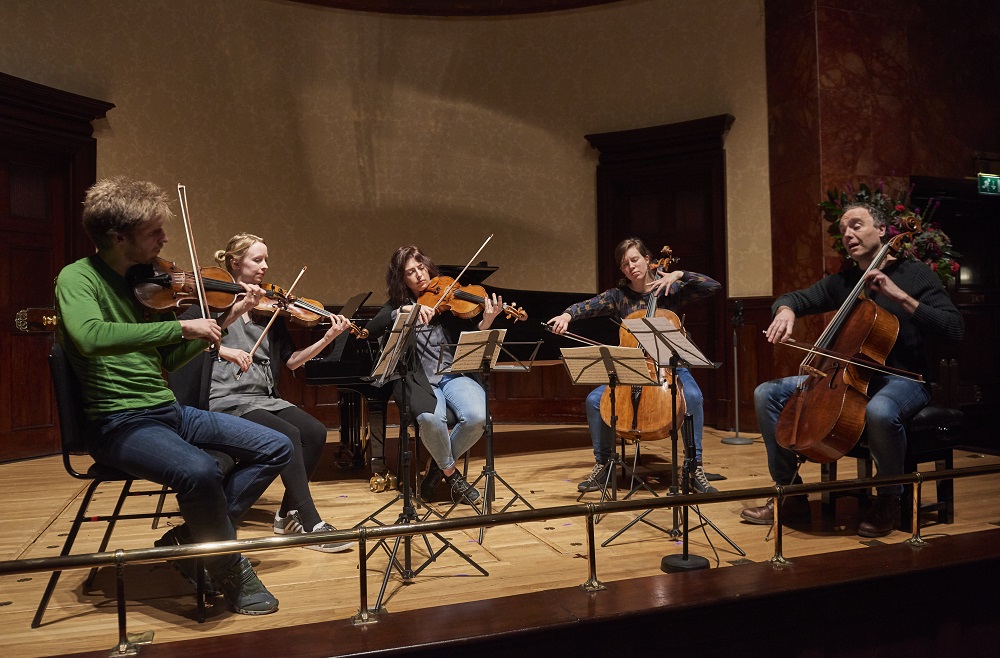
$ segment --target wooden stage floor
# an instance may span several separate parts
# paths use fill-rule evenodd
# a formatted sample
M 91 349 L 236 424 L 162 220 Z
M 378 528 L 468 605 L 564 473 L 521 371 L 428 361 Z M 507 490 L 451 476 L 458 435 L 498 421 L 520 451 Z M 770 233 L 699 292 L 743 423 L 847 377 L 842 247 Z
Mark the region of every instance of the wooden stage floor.
M 232 614 L 218 598 L 203 624 L 196 623 L 193 590 L 168 565 L 136 565 L 127 571 L 128 623 L 129 632 L 155 631 L 154 644 L 287 627 L 292 643 L 296 625 L 350 618 L 359 611 L 358 551 L 328 555 L 299 548 L 252 554 L 263 582 L 282 602 L 278 613 L 257 618 Z M 393 574 L 385 600 L 390 624 L 392 613 L 575 586 L 588 579 L 585 526 L 583 518 L 489 528 L 482 546 L 475 531 L 455 532 L 447 537 L 491 573 L 485 578 L 449 551 L 407 585 Z M 86 571 L 64 572 L 39 630 L 29 625 L 47 578 L 47 573 L 0 578 L 0 630 L 9 656 L 41 656 L 108 649 L 118 641 L 113 574 L 107 568 L 98 575 L 93 591 L 81 591 Z M 0 554 L 4 560 L 58 555 L 83 486 L 65 474 L 59 456 L 0 465 Z M 577 482 L 589 473 L 593 460 L 585 426 L 497 426 L 497 472 L 537 509 L 575 503 Z M 768 560 L 775 551 L 766 527 L 740 522 L 740 509 L 754 503 L 728 502 L 702 506 L 702 511 L 747 554 L 744 559 L 712 529 L 691 533 L 690 552 L 709 558 L 712 569 Z M 856 503 L 846 499 L 839 502 L 835 518 L 823 518 L 814 496 L 812 525 L 785 529 L 783 554 L 789 558 L 900 543 L 910 536 L 900 531 L 874 542 L 855 536 Z M 339 470 L 327 458 L 314 479 L 311 491 L 324 518 L 338 527 L 349 528 L 380 507 L 395 494 L 370 492 L 366 473 Z M 605 583 L 646 576 L 660 576 L 660 557 L 680 552 L 680 542 L 644 524 L 638 524 L 608 547 L 597 550 L 597 575 Z M 926 526 L 921 531 L 925 539 L 993 529 L 1000 524 L 1000 475 L 957 480 L 955 524 Z M 728 433 L 707 429 L 704 440 L 705 470 L 728 478 L 715 483 L 721 491 L 771 485 L 761 439 L 748 446 L 726 446 L 719 441 Z M 240 538 L 271 536 L 270 522 L 282 491 L 277 481 L 256 505 L 240 529 Z M 151 530 L 148 523 L 133 521 L 118 525 L 110 548 L 148 547 L 165 529 Z M 647 480 L 659 494 L 666 490 L 669 480 L 656 474 L 669 472 L 669 441 L 643 444 L 644 461 L 653 473 Z M 374 555 L 367 576 L 370 603 L 376 598 L 386 560 L 383 554 Z M 606 516 L 596 528 L 599 544 L 630 520 L 632 513 Z M 955 467 L 1000 463 L 999 457 L 957 450 Z M 101 524 L 82 532 L 73 553 L 96 550 Z M 519 453 L 505 453 L 502 445 L 527 442 L 559 448 Z M 660 509 L 649 517 L 662 526 L 672 525 L 672 512 Z M 117 496 L 118 486 L 107 486 L 98 499 L 109 507 Z M 802 468 L 806 482 L 819 481 L 819 467 L 810 463 Z M 471 460 L 470 480 L 482 471 L 483 460 Z M 511 496 L 500 486 L 496 510 Z M 147 500 L 132 500 L 132 512 L 152 504 Z M 425 553 L 417 540 L 415 561 Z M 843 464 L 842 472 L 853 472 L 853 466 Z M 331 449 L 339 438 L 330 432 Z

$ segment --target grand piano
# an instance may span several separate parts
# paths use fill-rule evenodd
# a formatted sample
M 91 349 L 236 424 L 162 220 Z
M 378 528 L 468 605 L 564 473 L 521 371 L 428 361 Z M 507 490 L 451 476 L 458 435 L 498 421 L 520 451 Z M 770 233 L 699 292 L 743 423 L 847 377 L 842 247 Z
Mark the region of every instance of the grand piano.
M 505 344 L 542 342 L 535 357 L 537 367 L 527 374 L 497 373 L 491 380 L 491 408 L 496 421 L 583 421 L 583 399 L 589 390 L 571 386 L 564 372 L 552 373 L 553 367 L 562 370 L 559 348 L 580 346 L 576 341 L 554 335 L 543 329 L 542 324 L 572 304 L 590 297 L 596 293 L 575 293 L 509 289 L 486 285 L 483 281 L 497 269 L 484 263 L 470 268 L 462 276 L 462 283 L 483 285 L 488 294 L 497 293 L 508 303 L 515 303 L 529 314 L 526 322 L 512 322 L 501 315 L 494 326 L 507 329 Z M 338 386 L 342 452 L 351 456 L 353 466 L 359 468 L 368 463 L 373 473 L 386 471 L 384 443 L 391 386 L 376 387 L 368 380 L 381 347 L 376 339 L 358 340 L 345 333 L 338 337 L 328 351 L 304 364 L 305 384 L 312 386 Z M 607 344 L 618 345 L 618 328 L 609 318 L 593 318 L 572 323 L 573 332 Z M 378 311 L 377 306 L 364 306 L 371 293 L 363 293 L 353 298 L 339 311 L 361 327 Z M 533 348 L 510 346 L 510 351 L 518 358 L 528 358 Z M 439 266 L 442 275 L 456 277 L 461 270 L 461 266 Z M 518 392 L 518 388 L 531 390 L 522 397 Z

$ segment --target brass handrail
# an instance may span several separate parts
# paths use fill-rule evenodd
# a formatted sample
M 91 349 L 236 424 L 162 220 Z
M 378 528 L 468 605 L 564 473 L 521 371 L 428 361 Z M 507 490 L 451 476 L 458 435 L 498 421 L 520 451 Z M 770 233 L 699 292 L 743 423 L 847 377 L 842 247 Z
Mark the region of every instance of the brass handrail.
M 356 623 L 376 622 L 378 611 L 367 610 L 366 573 L 367 541 L 514 524 L 523 522 L 580 517 L 587 518 L 588 565 L 589 579 L 581 585 L 587 592 L 605 588 L 596 576 L 596 549 L 592 523 L 595 518 L 611 513 L 758 499 L 893 485 L 913 484 L 917 503 L 923 482 L 988 475 L 1000 473 L 1000 464 L 912 473 L 882 478 L 864 478 L 807 484 L 766 487 L 645 499 L 635 499 L 512 511 L 483 515 L 423 521 L 410 524 L 386 525 L 277 537 L 269 537 L 164 547 L 125 549 L 75 555 L 0 561 L 0 576 L 37 572 L 115 566 L 118 588 L 120 650 L 127 648 L 124 615 L 124 565 L 161 562 L 167 560 L 261 551 L 346 541 L 359 542 L 361 604 Z M 788 563 L 781 553 L 781 531 L 780 506 L 775 504 L 775 555 L 770 561 L 777 565 Z M 919 525 L 914 518 L 913 535 L 907 543 L 920 544 Z M 914 517 L 919 513 L 919 504 L 914 504 Z

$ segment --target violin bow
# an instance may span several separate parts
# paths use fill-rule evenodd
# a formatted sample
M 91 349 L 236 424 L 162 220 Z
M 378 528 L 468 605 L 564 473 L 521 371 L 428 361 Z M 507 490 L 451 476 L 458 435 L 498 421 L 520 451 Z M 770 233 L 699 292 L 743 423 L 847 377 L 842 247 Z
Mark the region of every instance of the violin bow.
M 251 360 L 251 366 L 253 356 L 257 350 L 278 316 L 280 314 L 275 310 L 264 329 L 249 353 Z M 286 301 L 291 295 L 292 291 L 307 269 L 307 266 L 303 266 L 298 275 L 285 293 Z M 243 373 L 243 369 L 238 369 L 235 379 L 238 381 L 241 377 Z
M 492 238 L 494 234 L 490 234 L 488 237 L 460 272 L 454 279 L 451 285 L 447 288 L 445 290 L 436 303 L 432 310 L 436 311 L 437 307 L 444 301 L 453 288 L 459 285 L 459 280 L 464 273 L 471 265 L 479 255 L 486 245 Z
M 184 184 L 178 183 L 177 188 L 182 218 L 185 230 L 189 255 L 192 265 L 195 288 L 203 318 L 210 318 L 204 285 L 204 281 L 202 277 L 193 235 L 186 193 L 186 188 Z M 209 349 L 212 358 L 219 360 L 218 352 L 219 348 L 218 344 L 211 343 Z

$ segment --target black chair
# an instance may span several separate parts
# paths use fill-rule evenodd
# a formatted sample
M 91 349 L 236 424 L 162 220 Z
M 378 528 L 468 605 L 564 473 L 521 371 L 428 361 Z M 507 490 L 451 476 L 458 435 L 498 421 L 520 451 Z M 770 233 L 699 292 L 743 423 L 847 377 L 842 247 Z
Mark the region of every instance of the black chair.
M 97 552 L 106 550 L 116 523 L 120 520 L 149 519 L 156 520 L 161 517 L 178 516 L 179 512 L 163 512 L 160 507 L 153 513 L 121 514 L 126 498 L 137 496 L 165 496 L 165 488 L 143 491 L 131 491 L 135 478 L 117 469 L 94 462 L 83 472 L 77 471 L 72 462 L 74 456 L 88 455 L 86 444 L 86 422 L 83 402 L 78 381 L 63 347 L 56 342 L 48 358 L 53 384 L 59 421 L 63 463 L 69 476 L 81 480 L 90 481 L 73 521 L 60 555 L 65 556 L 69 554 L 84 522 L 105 522 L 107 526 Z M 88 508 L 96 489 L 104 483 L 122 482 L 121 492 L 110 515 L 88 515 Z M 33 629 L 40 626 L 45 611 L 62 571 L 53 571 L 31 624 Z M 224 474 L 233 468 L 233 460 L 225 454 L 213 452 Z M 91 587 L 96 576 L 97 568 L 92 568 L 84 585 L 85 591 Z M 203 610 L 203 600 L 199 599 L 199 610 Z
M 904 459 L 904 473 L 916 472 L 920 464 L 934 461 L 936 470 L 953 468 L 953 450 L 960 443 L 963 414 L 957 407 L 956 390 L 958 383 L 957 362 L 953 359 L 940 361 L 938 381 L 932 384 L 932 400 L 906 424 L 907 448 Z M 921 502 L 920 513 L 937 512 L 937 521 L 941 523 L 954 523 L 954 484 L 952 480 L 937 480 L 936 485 L 936 501 Z M 870 478 L 874 472 L 873 460 L 867 444 L 867 437 L 863 434 L 858 444 L 844 456 L 857 458 L 857 478 Z M 843 496 L 858 497 L 862 504 L 869 503 L 871 490 L 852 490 L 836 492 L 824 492 L 822 499 L 822 509 L 825 516 L 833 516 L 837 499 Z M 912 533 L 913 490 L 901 498 L 900 513 L 900 529 Z M 823 482 L 837 480 L 837 461 L 821 466 L 821 478 Z

